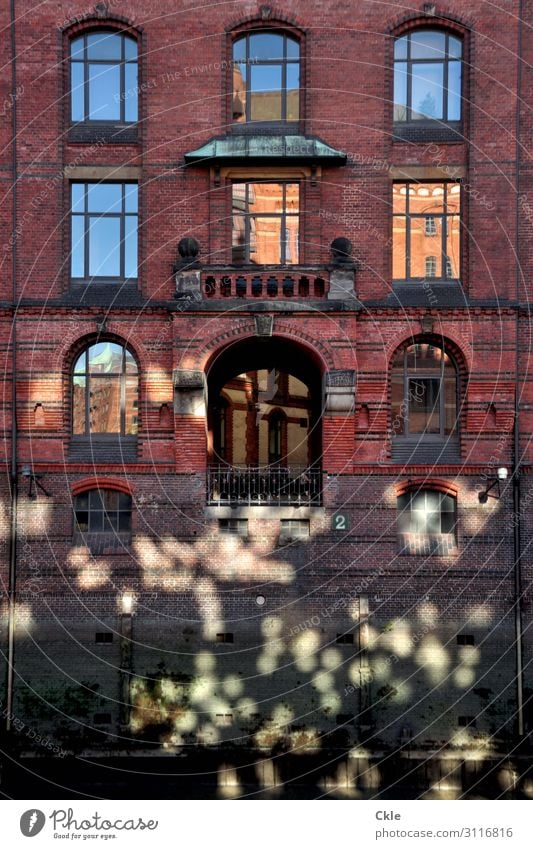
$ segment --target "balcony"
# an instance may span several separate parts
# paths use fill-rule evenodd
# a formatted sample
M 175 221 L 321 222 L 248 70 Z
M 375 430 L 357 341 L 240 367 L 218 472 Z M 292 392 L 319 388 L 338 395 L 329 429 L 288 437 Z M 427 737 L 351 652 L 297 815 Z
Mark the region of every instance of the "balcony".
M 207 474 L 207 500 L 209 505 L 224 506 L 230 505 L 249 506 L 298 506 L 321 505 L 322 497 L 322 470 L 318 468 L 280 467 L 245 467 L 239 468 L 226 465 L 209 466 Z
M 228 266 L 212 267 L 202 269 L 201 276 L 201 288 L 202 296 L 208 299 L 241 298 L 252 299 L 272 299 L 281 300 L 294 298 L 299 299 L 322 299 L 329 293 L 329 272 L 323 267 L 292 267 L 288 269 L 264 270 L 228 270 Z

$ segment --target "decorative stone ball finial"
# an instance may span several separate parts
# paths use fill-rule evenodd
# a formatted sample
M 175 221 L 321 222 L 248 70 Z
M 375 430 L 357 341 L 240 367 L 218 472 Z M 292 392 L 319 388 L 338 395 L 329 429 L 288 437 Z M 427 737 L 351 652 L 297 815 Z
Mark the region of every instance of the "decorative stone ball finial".
M 197 259 L 200 247 L 198 241 L 194 238 L 189 236 L 181 239 L 178 245 L 178 252 L 183 263 L 193 262 Z
M 332 242 L 330 247 L 333 263 L 342 265 L 345 264 L 350 264 L 353 262 L 352 257 L 353 246 L 350 240 L 344 237 L 337 237 Z

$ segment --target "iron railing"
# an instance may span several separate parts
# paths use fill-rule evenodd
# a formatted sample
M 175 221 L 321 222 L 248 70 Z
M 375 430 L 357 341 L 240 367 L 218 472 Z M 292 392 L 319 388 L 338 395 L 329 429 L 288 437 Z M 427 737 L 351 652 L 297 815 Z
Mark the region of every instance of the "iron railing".
M 259 467 L 234 467 L 227 465 L 209 466 L 207 473 L 207 500 L 211 505 L 320 505 L 322 498 L 322 472 L 320 468 L 286 467 L 273 466 Z

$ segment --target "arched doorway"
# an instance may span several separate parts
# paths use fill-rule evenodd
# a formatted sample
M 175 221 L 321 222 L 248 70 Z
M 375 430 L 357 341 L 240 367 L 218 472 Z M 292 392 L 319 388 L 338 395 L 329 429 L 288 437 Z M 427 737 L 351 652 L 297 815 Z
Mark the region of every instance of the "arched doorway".
M 319 364 L 305 348 L 285 339 L 270 337 L 244 340 L 229 346 L 214 359 L 208 372 L 208 406 L 210 497 L 211 502 L 288 503 L 316 500 L 318 496 L 321 448 L 321 372 Z

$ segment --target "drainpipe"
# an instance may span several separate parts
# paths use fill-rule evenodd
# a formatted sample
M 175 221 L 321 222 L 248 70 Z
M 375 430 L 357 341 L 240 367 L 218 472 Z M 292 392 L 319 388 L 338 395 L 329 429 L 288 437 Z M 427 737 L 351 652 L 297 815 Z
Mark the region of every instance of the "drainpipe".
M 17 215 L 17 118 L 16 63 L 15 0 L 10 1 L 11 20 L 10 24 L 11 36 L 12 66 L 12 190 L 12 287 L 13 313 L 11 335 L 12 355 L 11 359 L 12 373 L 12 391 L 11 395 L 12 411 L 10 483 L 11 506 L 11 514 L 9 546 L 8 613 L 7 678 L 6 695 L 6 731 L 10 732 L 12 728 L 14 695 L 15 629 L 16 595 L 18 487 L 17 476 L 17 420 L 16 415 L 17 389 L 16 385 L 17 339 L 16 330 L 17 308 L 16 300 L 17 290 L 17 244 L 16 237 Z
M 516 119 L 516 176 L 515 180 L 516 196 L 515 237 L 516 269 L 516 306 L 515 329 L 516 339 L 515 362 L 515 411 L 512 468 L 514 525 L 513 542 L 514 568 L 514 592 L 516 660 L 516 730 L 518 739 L 522 739 L 524 734 L 523 671 L 522 581 L 521 562 L 522 558 L 521 537 L 520 435 L 519 422 L 520 403 L 519 392 L 520 363 L 519 356 L 520 327 L 519 308 L 521 294 L 521 277 L 519 232 L 520 210 L 519 204 L 520 190 L 520 171 L 521 157 L 520 138 L 521 126 L 520 115 L 522 72 L 521 66 L 522 58 L 522 40 L 523 0 L 520 0 L 519 7 L 517 56 L 517 96 Z

